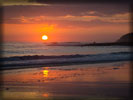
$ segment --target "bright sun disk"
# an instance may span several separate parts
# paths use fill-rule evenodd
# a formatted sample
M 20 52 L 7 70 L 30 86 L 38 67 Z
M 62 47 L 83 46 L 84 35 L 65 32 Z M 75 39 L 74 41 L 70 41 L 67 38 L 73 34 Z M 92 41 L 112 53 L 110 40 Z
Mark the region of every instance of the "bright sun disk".
M 48 38 L 48 36 L 47 35 L 43 35 L 42 38 L 42 40 L 47 40 Z

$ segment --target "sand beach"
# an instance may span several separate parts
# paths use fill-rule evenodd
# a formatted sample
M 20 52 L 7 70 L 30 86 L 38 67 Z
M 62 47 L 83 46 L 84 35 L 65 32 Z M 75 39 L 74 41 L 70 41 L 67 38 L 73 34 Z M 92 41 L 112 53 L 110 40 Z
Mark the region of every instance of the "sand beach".
M 130 67 L 130 62 L 114 62 L 116 63 L 91 64 L 79 65 L 63 66 L 47 67 L 35 68 L 19 69 L 7 70 L 3 71 L 3 83 L 1 91 L 3 100 L 62 100 L 62 99 L 66 100 L 70 99 L 81 100 L 98 100 L 96 99 L 105 100 L 123 100 L 124 98 L 128 98 L 130 94 Z

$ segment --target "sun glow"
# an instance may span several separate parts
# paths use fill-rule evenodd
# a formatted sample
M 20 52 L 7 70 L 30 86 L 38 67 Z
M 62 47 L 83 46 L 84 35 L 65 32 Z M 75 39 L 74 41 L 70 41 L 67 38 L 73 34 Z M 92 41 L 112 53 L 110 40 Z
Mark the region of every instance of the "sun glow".
M 47 35 L 43 35 L 42 38 L 42 40 L 48 40 L 48 36 Z

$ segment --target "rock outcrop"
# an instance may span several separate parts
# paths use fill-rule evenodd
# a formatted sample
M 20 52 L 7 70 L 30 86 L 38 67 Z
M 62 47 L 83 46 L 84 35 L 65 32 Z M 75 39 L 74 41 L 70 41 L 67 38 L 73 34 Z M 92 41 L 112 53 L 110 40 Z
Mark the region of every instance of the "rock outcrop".
M 128 33 L 128 34 L 121 36 L 120 39 L 119 39 L 115 42 L 123 43 L 121 42 L 125 43 L 129 42 L 133 42 L 133 33 Z

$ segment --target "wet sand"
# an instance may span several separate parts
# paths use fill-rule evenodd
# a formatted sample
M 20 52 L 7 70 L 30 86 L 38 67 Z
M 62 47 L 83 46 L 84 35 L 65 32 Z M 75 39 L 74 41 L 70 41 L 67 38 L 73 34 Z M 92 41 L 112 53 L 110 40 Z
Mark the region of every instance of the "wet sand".
M 3 83 L 1 91 L 3 100 L 20 100 L 21 97 L 21 100 L 64 100 L 72 99 L 79 100 L 98 100 L 96 99 L 105 100 L 122 100 L 129 97 L 130 91 L 129 92 L 130 86 L 130 63 L 128 62 L 116 62 L 114 63 L 94 64 L 78 65 L 50 67 L 35 68 L 19 69 L 9 70 L 3 71 Z

